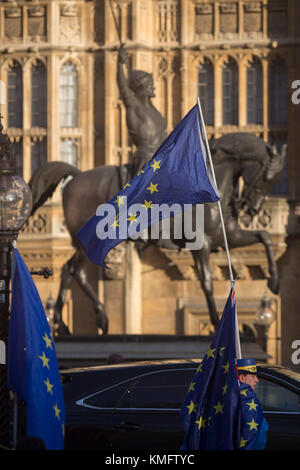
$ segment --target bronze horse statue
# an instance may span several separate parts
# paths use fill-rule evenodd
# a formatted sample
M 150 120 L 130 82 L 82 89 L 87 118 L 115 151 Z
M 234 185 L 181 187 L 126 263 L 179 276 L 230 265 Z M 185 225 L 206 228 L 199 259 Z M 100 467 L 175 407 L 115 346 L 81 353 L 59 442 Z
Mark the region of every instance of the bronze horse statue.
M 278 274 L 273 252 L 271 235 L 265 231 L 243 231 L 238 224 L 238 216 L 241 209 L 252 217 L 260 211 L 265 198 L 270 192 L 273 185 L 281 178 L 284 167 L 286 146 L 283 147 L 281 153 L 260 138 L 247 133 L 232 133 L 212 141 L 210 145 L 221 202 L 229 248 L 244 246 L 260 243 L 264 245 L 268 259 L 269 273 L 268 286 L 273 293 L 278 293 L 279 287 Z M 32 215 L 53 193 L 60 182 L 69 176 L 74 177 L 64 186 L 62 194 L 65 222 L 71 237 L 75 252 L 62 268 L 61 283 L 55 307 L 55 321 L 58 325 L 58 334 L 68 333 L 68 328 L 62 323 L 61 312 L 70 283 L 73 277 L 93 303 L 97 317 L 97 323 L 105 335 L 108 330 L 108 320 L 103 306 L 88 281 L 86 271 L 88 259 L 76 236 L 77 231 L 95 214 L 97 206 L 108 201 L 121 190 L 126 172 L 129 180 L 133 172 L 130 164 L 120 166 L 101 166 L 84 172 L 64 162 L 49 162 L 38 169 L 33 175 L 29 183 L 33 198 Z M 205 203 L 204 222 L 205 240 L 203 249 L 192 251 L 196 271 L 206 298 L 211 321 L 216 329 L 219 319 L 214 300 L 212 280 L 209 262 L 210 253 L 224 246 L 224 242 L 217 203 Z M 244 187 L 241 197 L 237 200 L 236 189 L 240 177 L 244 178 Z M 171 239 L 178 248 L 182 248 L 187 240 Z M 157 243 L 157 240 L 153 241 L 147 243 Z M 142 252 L 141 246 L 138 251 Z

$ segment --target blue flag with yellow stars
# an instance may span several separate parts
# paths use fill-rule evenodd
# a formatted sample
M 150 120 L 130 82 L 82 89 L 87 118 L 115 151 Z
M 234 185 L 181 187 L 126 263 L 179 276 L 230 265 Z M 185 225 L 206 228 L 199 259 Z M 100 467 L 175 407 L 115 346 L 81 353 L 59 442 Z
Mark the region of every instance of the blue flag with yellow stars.
M 184 205 L 194 205 L 205 202 L 214 202 L 219 200 L 219 193 L 213 182 L 206 161 L 206 151 L 202 135 L 202 127 L 198 109 L 196 104 L 164 141 L 153 157 L 133 179 L 123 187 L 121 191 L 107 203 L 99 206 L 96 213 L 79 231 L 77 235 L 89 259 L 96 264 L 104 265 L 104 260 L 108 252 L 115 246 L 127 238 L 136 239 L 145 228 L 158 222 L 164 218 L 162 208 L 164 204 L 172 208 L 174 214 L 185 211 Z M 169 211 L 165 211 L 166 217 Z
M 245 383 L 240 383 L 241 407 L 241 412 L 242 418 L 241 429 L 240 450 L 264 450 L 266 443 L 267 433 L 269 426 L 263 414 L 262 408 L 251 386 Z
M 235 292 L 231 289 L 220 323 L 213 341 L 203 360 L 200 364 L 189 386 L 188 391 L 181 409 L 181 419 L 185 432 L 185 436 L 182 450 L 231 450 L 239 448 L 241 436 L 240 390 L 237 373 L 236 364 L 235 325 Z
M 55 349 L 45 312 L 37 290 L 31 275 L 18 250 L 14 248 L 13 257 L 11 308 L 11 314 L 9 326 L 8 355 L 7 365 L 8 369 L 8 388 L 14 392 L 23 399 L 26 405 L 26 436 L 38 436 L 43 440 L 47 450 L 62 450 L 64 446 L 64 432 L 65 408 L 62 388 Z

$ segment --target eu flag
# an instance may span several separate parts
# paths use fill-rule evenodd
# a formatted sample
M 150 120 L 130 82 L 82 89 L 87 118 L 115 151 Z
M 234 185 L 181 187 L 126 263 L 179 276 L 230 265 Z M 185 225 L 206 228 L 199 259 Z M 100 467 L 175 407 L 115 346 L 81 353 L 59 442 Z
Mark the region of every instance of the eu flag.
M 214 184 L 207 166 L 205 145 L 202 136 L 202 126 L 196 104 L 164 141 L 153 157 L 135 177 L 123 187 L 121 191 L 107 203 L 98 207 L 96 214 L 81 228 L 77 235 L 90 260 L 96 264 L 104 265 L 104 260 L 108 252 L 120 242 L 129 238 L 135 239 L 137 231 L 141 232 L 150 225 L 154 224 L 163 219 L 163 213 L 157 210 L 157 206 L 167 205 L 174 208 L 174 214 L 185 211 L 184 205 L 194 205 L 205 202 L 214 202 L 219 200 L 218 191 Z
M 9 327 L 8 356 L 8 388 L 19 395 L 26 404 L 26 436 L 36 436 L 41 438 L 44 442 L 47 450 L 62 450 L 64 446 L 64 432 L 65 410 L 63 394 L 55 349 L 42 303 L 31 275 L 18 250 L 14 248 L 13 255 L 12 294 L 11 309 L 11 315 Z
M 237 375 L 236 364 L 235 329 L 235 291 L 231 289 L 219 326 L 213 341 L 204 358 L 194 375 L 181 409 L 181 417 L 186 436 L 181 450 L 230 450 L 239 448 L 241 436 L 240 389 Z

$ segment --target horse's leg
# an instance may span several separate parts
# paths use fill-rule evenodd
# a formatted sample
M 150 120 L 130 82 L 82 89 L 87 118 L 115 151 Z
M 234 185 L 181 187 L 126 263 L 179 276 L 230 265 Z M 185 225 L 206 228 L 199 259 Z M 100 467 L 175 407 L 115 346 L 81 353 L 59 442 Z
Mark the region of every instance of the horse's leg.
M 90 298 L 94 306 L 96 313 L 97 324 L 99 328 L 103 330 L 103 334 L 107 334 L 108 328 L 108 319 L 105 313 L 103 304 L 99 300 L 97 296 L 89 282 L 88 282 L 86 269 L 87 267 L 86 263 L 87 259 L 84 253 L 77 252 L 77 256 L 76 261 L 74 264 L 74 269 L 73 276 L 86 295 Z
M 61 272 L 61 278 L 59 291 L 56 302 L 55 306 L 54 315 L 54 323 L 58 325 L 58 333 L 62 335 L 65 334 L 70 334 L 69 330 L 62 320 L 62 309 L 64 305 L 68 289 L 72 280 L 72 274 L 74 270 L 72 266 L 74 262 L 75 254 L 63 265 Z
M 209 263 L 209 254 L 210 252 L 208 248 L 204 246 L 201 250 L 193 250 L 192 253 L 194 260 L 195 265 L 199 280 L 200 280 L 201 286 L 205 294 L 206 299 L 209 311 L 211 323 L 212 323 L 216 330 L 219 324 L 219 319 L 213 295 L 213 285 L 211 273 Z
M 230 243 L 231 247 L 235 247 L 246 246 L 251 245 L 257 243 L 262 243 L 264 246 L 266 251 L 268 262 L 270 278 L 268 280 L 268 286 L 274 294 L 278 294 L 279 290 L 279 281 L 278 272 L 273 250 L 273 242 L 271 237 L 269 233 L 265 231 L 249 231 L 243 230 L 238 228 L 237 230 L 231 232 L 230 237 Z

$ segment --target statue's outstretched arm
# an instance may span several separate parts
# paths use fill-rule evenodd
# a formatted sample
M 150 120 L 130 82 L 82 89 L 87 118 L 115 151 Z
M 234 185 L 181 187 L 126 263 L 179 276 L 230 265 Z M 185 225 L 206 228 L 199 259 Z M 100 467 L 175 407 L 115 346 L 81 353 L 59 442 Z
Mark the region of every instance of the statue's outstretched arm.
M 128 56 L 125 49 L 122 44 L 118 53 L 117 76 L 117 81 L 121 97 L 123 102 L 126 107 L 134 105 L 135 97 L 134 92 L 130 89 L 127 78 L 124 73 L 124 64 L 128 64 Z

